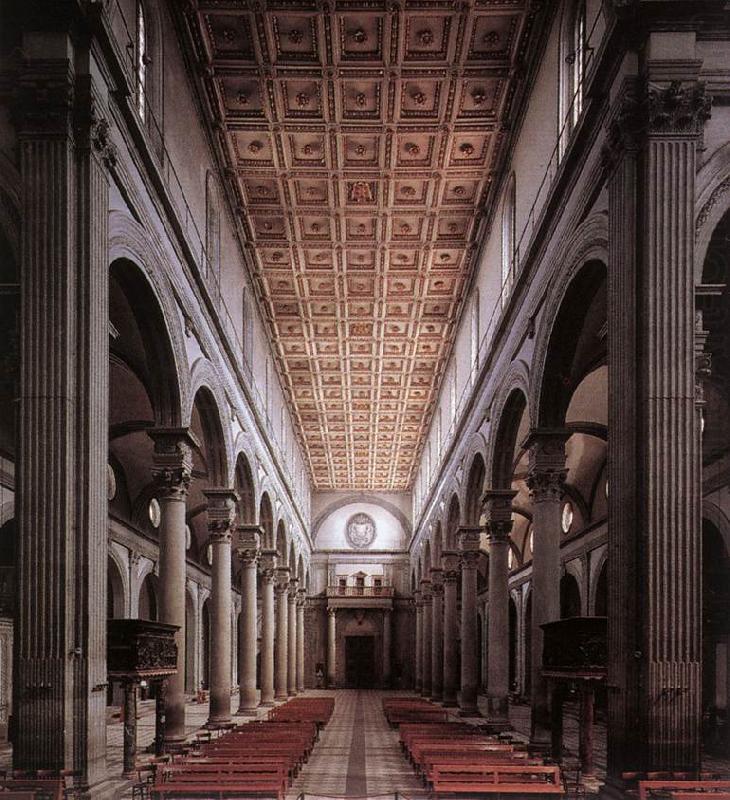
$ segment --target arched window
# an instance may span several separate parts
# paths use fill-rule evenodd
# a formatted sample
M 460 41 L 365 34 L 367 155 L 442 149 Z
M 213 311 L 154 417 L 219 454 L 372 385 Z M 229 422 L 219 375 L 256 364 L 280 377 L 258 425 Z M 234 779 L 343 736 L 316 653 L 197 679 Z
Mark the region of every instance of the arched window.
M 515 265 L 516 213 L 515 209 L 516 201 L 516 180 L 514 171 L 509 177 L 503 201 L 501 230 L 502 236 L 502 250 L 501 254 L 502 270 L 502 304 L 504 305 L 509 297 L 514 277 Z
M 576 126 L 583 111 L 584 99 L 584 81 L 586 65 L 586 9 L 585 0 L 565 0 L 560 46 L 560 84 L 559 107 L 559 150 L 561 158 L 565 151 L 571 132 Z
M 146 96 L 145 98 L 148 58 L 146 50 L 147 42 L 147 34 L 145 12 L 143 3 L 138 0 L 136 6 L 136 30 L 135 53 L 136 99 L 137 113 L 144 122 L 146 118 Z

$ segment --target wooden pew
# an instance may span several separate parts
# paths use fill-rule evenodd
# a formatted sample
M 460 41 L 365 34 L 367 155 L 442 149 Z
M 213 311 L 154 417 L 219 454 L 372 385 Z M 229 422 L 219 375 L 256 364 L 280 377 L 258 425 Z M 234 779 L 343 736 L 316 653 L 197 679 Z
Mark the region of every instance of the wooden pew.
M 483 794 L 562 795 L 563 791 L 559 767 L 553 766 L 499 765 L 466 765 L 434 769 L 432 784 L 434 795 L 451 794 Z
M 7 778 L 0 780 L 0 788 L 18 792 L 33 792 L 35 800 L 63 800 L 64 779 L 60 777 L 48 778 L 16 777 L 14 778 Z
M 224 800 L 230 798 L 264 797 L 279 800 L 284 800 L 285 791 L 279 783 L 249 780 L 244 781 L 227 783 L 218 781 L 192 783 L 172 781 L 152 785 L 150 790 L 152 798 L 159 800 L 165 800 L 182 797 L 187 798 L 198 796 L 203 800 Z
M 638 780 L 638 792 L 639 800 L 648 800 L 652 793 L 661 792 L 677 792 L 699 796 L 703 794 L 711 794 L 714 800 L 715 793 L 724 790 L 730 791 L 730 780 L 688 780 L 666 779 L 657 779 L 653 780 Z

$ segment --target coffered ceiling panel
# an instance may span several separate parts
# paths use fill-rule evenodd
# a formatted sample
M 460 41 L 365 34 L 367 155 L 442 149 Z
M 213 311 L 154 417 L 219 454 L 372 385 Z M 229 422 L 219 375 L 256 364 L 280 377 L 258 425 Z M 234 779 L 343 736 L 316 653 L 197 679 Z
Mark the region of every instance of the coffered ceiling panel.
M 240 215 L 242 233 L 253 256 L 253 274 L 300 439 L 307 455 L 315 488 L 405 490 L 411 486 L 455 333 L 466 287 L 495 201 L 495 188 L 520 94 L 548 14 L 541 0 L 279 0 L 193 0 L 178 5 L 184 46 L 188 48 Z

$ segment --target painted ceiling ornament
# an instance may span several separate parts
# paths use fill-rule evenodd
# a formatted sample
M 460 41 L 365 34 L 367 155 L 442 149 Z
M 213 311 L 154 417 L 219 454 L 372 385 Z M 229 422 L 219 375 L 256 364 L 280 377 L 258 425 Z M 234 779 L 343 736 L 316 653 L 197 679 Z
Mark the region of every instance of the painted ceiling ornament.
M 471 156 L 474 152 L 474 147 L 471 143 L 465 142 L 459 147 L 460 151 L 467 156 Z
M 224 28 L 221 33 L 222 37 L 225 42 L 230 43 L 235 39 L 235 31 L 230 28 Z
M 350 201 L 358 204 L 365 203 L 372 203 L 374 200 L 372 187 L 370 183 L 365 181 L 357 181 L 350 185 Z
M 406 150 L 409 154 L 414 156 L 419 154 L 420 150 L 419 145 L 414 142 L 408 142 L 405 146 Z
M 309 93 L 301 92 L 296 95 L 296 100 L 297 104 L 301 107 L 306 107 L 310 102 L 310 98 Z
M 355 97 L 355 101 L 357 105 L 363 107 L 366 103 L 367 99 L 366 95 L 362 92 L 358 92 Z
M 432 44 L 434 40 L 434 36 L 433 32 L 430 28 L 426 28 L 419 31 L 417 35 L 419 41 L 423 46 L 427 46 Z
M 289 41 L 293 44 L 298 44 L 302 42 L 303 38 L 303 32 L 298 29 L 292 29 L 288 34 Z
M 242 105 L 246 105 L 248 102 L 248 94 L 244 91 L 243 90 L 238 92 L 237 99 L 238 103 Z
M 352 37 L 356 43 L 361 44 L 365 43 L 368 38 L 367 33 L 361 28 L 359 28 L 353 32 Z
M 360 156 L 361 156 L 365 155 L 366 151 L 366 147 L 362 144 L 358 144 L 355 149 L 356 154 Z
M 498 31 L 494 30 L 490 30 L 484 34 L 483 39 L 483 43 L 491 45 L 496 45 L 500 40 L 500 35 Z
M 258 140 L 254 140 L 248 145 L 248 149 L 250 153 L 256 154 L 262 149 L 263 145 Z
M 420 91 L 416 91 L 412 96 L 413 100 L 419 105 L 425 104 L 427 98 L 424 92 Z
M 346 527 L 346 537 L 350 545 L 357 549 L 364 549 L 370 547 L 376 536 L 376 527 L 372 518 L 368 514 L 360 512 L 354 515 L 348 520 Z
M 481 105 L 487 100 L 486 95 L 483 89 L 480 88 L 475 90 L 472 94 L 473 101 L 477 105 Z

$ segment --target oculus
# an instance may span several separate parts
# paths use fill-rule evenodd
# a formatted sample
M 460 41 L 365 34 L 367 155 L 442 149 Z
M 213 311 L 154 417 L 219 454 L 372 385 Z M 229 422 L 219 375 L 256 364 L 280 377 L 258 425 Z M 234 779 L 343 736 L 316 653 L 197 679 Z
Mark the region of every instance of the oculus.
M 161 508 L 157 498 L 152 498 L 149 503 L 148 508 L 148 515 L 150 522 L 154 528 L 158 528 L 161 522 Z
M 376 527 L 372 518 L 367 513 L 357 513 L 348 520 L 346 527 L 346 539 L 351 546 L 357 549 L 364 549 L 370 547 L 374 540 L 376 535 Z

